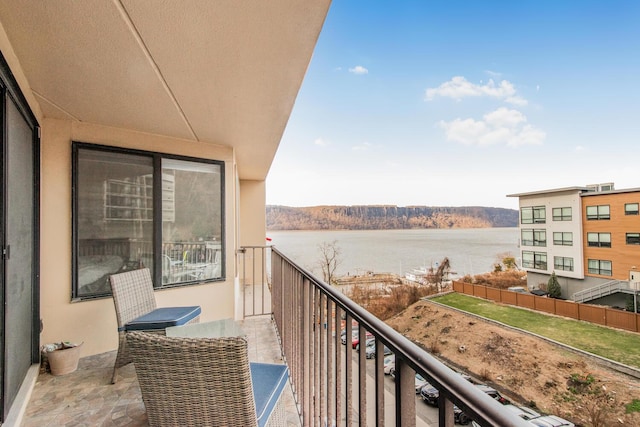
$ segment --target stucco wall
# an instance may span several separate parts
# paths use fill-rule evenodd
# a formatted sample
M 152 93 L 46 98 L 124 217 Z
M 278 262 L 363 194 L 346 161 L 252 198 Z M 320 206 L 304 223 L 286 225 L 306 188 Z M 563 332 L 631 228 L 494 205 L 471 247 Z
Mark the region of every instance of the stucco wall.
M 117 329 L 113 302 L 111 298 L 71 303 L 71 141 L 78 141 L 213 159 L 225 161 L 225 178 L 226 281 L 193 286 L 156 291 L 156 299 L 159 306 L 178 305 L 202 305 L 201 321 L 234 317 L 234 257 L 236 246 L 234 234 L 235 203 L 233 152 L 231 148 L 211 144 L 199 143 L 77 122 L 46 119 L 42 125 L 41 259 L 41 316 L 44 326 L 40 341 L 44 343 L 65 340 L 84 343 L 82 356 L 113 350 L 117 347 Z

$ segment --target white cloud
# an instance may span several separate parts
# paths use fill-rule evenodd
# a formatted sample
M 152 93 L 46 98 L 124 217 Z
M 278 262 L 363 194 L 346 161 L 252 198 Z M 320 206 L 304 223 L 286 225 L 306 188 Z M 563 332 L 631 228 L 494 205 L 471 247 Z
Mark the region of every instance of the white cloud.
M 363 142 L 365 143 L 362 143 L 352 147 L 352 150 L 355 151 L 363 151 L 368 150 L 371 146 L 371 144 L 367 142 Z
M 464 119 L 459 118 L 449 122 L 440 121 L 439 126 L 444 130 L 448 140 L 462 143 L 466 145 L 472 145 L 485 146 L 501 144 L 515 147 L 525 145 L 541 145 L 546 137 L 545 132 L 528 124 L 525 116 L 519 111 L 502 107 L 484 115 L 482 120 L 476 120 L 472 118 Z
M 470 82 L 461 76 L 455 76 L 450 81 L 443 83 L 436 88 L 428 88 L 426 91 L 426 99 L 431 100 L 438 96 L 451 98 L 457 100 L 467 97 L 477 97 L 484 96 L 501 99 L 508 103 L 521 106 L 527 104 L 526 100 L 516 94 L 516 90 L 513 84 L 506 80 L 502 80 L 498 85 L 491 79 L 485 84 L 478 85 Z
M 326 146 L 330 143 L 322 138 L 318 138 L 314 140 L 314 144 L 318 146 Z
M 353 73 L 354 74 L 361 75 L 368 74 L 368 69 L 364 68 L 363 66 L 358 65 L 352 68 L 349 68 L 349 72 Z
M 486 70 L 485 72 L 490 76 L 494 78 L 498 78 L 502 76 L 503 75 L 499 72 L 497 72 L 490 70 Z

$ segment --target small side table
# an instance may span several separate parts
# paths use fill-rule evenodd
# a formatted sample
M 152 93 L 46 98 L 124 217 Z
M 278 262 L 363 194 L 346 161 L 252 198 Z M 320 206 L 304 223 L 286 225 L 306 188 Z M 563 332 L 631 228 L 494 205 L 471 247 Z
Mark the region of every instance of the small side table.
M 193 338 L 209 338 L 232 337 L 242 337 L 246 336 L 243 330 L 237 322 L 232 319 L 222 319 L 222 320 L 178 326 L 166 327 L 166 336 L 170 337 Z

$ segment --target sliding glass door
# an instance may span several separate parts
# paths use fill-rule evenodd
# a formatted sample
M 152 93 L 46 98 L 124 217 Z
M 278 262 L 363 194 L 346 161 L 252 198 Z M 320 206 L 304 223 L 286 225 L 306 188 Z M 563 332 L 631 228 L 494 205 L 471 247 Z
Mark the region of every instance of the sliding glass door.
M 37 217 L 38 179 L 37 166 L 37 127 L 25 103 L 13 89 L 7 75 L 3 71 L 1 84 L 2 168 L 2 199 L 0 229 L 2 240 L 2 258 L 0 266 L 2 324 L 1 330 L 2 338 L 1 368 L 2 422 L 6 418 L 31 364 L 38 361 L 39 306 L 37 240 L 38 230 Z

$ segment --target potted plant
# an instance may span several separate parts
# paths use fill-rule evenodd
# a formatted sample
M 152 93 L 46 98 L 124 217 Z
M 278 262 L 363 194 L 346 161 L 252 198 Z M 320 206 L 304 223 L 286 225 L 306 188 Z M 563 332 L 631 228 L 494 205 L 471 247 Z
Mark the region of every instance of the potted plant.
M 58 342 L 60 343 L 47 344 L 42 347 L 42 353 L 43 365 L 46 371 L 48 367 L 52 375 L 62 375 L 74 372 L 77 368 L 80 354 L 80 350 L 83 343 L 78 344 L 67 342 Z

